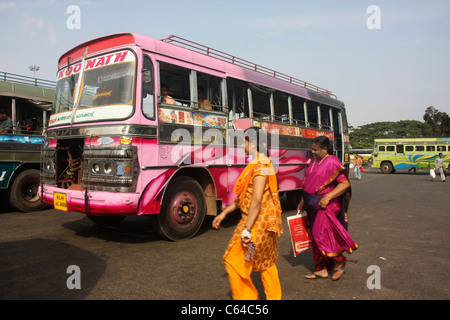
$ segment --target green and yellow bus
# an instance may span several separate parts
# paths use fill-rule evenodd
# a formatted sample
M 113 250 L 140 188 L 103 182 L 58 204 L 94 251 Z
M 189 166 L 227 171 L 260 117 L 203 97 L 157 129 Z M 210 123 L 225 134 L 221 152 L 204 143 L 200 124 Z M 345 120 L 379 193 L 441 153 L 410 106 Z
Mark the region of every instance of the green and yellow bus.
M 434 163 L 439 153 L 443 153 L 444 162 L 444 166 L 450 170 L 450 138 L 388 138 L 384 139 L 375 139 L 373 153 L 373 162 L 372 167 L 381 169 L 381 173 L 387 174 L 399 169 L 424 168 L 434 168 Z

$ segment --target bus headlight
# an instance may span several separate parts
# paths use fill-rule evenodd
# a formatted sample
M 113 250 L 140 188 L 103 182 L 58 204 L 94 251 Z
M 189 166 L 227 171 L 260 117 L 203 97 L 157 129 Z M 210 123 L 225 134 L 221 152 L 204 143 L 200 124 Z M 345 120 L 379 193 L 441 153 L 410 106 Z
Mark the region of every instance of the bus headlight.
M 56 165 L 55 163 L 56 149 L 52 149 L 48 148 L 48 149 L 44 150 L 42 157 L 42 174 L 41 176 L 42 182 L 48 184 L 55 185 L 56 181 Z
M 112 167 L 111 163 L 105 163 L 103 167 L 103 172 L 106 174 L 110 174 L 112 171 Z
M 94 163 L 92 166 L 92 172 L 98 174 L 100 170 L 100 165 L 98 163 Z
M 137 155 L 137 147 L 131 146 L 113 146 L 91 147 L 86 146 L 83 153 L 84 163 L 83 167 L 87 169 L 83 171 L 82 186 L 88 190 L 121 192 L 135 192 L 140 168 Z
M 44 169 L 46 172 L 47 173 L 54 173 L 55 169 L 55 167 L 54 160 L 45 160 L 44 163 Z

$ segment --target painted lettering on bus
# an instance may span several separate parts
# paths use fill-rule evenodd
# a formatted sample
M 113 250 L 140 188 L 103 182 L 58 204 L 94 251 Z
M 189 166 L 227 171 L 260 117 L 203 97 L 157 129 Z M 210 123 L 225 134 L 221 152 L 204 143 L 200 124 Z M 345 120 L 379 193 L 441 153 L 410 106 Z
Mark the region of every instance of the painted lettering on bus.
M 86 61 L 85 70 L 90 70 L 88 69 L 96 68 L 125 61 L 125 57 L 126 58 L 129 51 L 124 51 L 110 54 L 90 59 Z M 63 69 L 58 72 L 58 80 L 65 77 L 69 76 L 69 75 L 81 72 L 82 62 L 76 64 Z

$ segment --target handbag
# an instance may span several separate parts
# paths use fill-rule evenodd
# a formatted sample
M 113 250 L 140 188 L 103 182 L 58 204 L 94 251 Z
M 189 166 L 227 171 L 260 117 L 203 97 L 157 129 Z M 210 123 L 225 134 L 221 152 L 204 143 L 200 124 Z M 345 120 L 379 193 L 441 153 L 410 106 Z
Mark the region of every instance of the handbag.
M 360 170 L 361 172 L 365 172 L 365 170 L 363 166 L 360 166 Z
M 291 237 L 291 243 L 293 248 L 294 258 L 300 253 L 308 249 L 312 246 L 310 238 L 307 231 L 307 215 L 305 211 L 301 212 L 303 213 L 298 212 L 297 214 L 293 216 L 287 217 L 287 220 Z

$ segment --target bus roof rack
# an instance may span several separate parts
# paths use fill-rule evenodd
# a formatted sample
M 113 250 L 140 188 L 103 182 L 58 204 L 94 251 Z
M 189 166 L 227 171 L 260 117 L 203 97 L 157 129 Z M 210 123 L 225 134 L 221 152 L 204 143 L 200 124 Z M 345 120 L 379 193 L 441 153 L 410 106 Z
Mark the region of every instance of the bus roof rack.
M 165 39 L 161 39 L 161 41 L 183 47 L 202 54 L 230 63 L 240 66 L 259 73 L 264 74 L 291 84 L 296 85 L 309 90 L 314 91 L 327 96 L 336 98 L 336 96 L 330 91 L 320 87 L 304 81 L 268 68 L 259 65 L 248 61 L 223 52 L 206 46 L 180 37 L 173 35 L 171 35 Z

